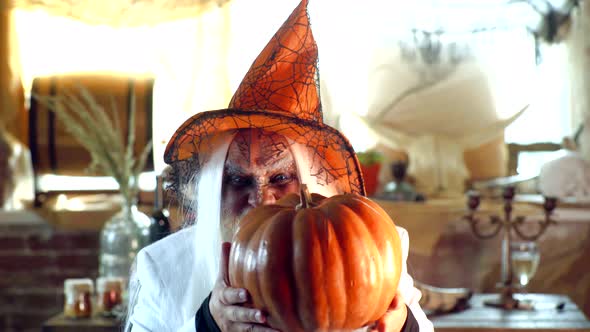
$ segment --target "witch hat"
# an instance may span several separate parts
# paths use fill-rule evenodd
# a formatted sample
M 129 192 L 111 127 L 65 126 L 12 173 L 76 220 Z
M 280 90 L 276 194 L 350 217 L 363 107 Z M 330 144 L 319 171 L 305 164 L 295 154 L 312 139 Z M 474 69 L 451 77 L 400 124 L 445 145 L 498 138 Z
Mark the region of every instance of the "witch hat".
M 357 157 L 348 140 L 337 130 L 323 123 L 323 119 L 319 94 L 318 61 L 318 49 L 311 30 L 307 9 L 307 0 L 302 0 L 255 60 L 230 101 L 228 108 L 198 113 L 187 120 L 177 130 L 168 143 L 164 156 L 165 162 L 172 165 L 180 161 L 191 159 L 201 163 L 200 156 L 205 155 L 214 148 L 215 137 L 221 133 L 241 129 L 261 129 L 282 135 L 306 147 L 310 155 L 310 170 L 320 185 L 336 186 L 338 192 L 365 194 L 364 186 Z

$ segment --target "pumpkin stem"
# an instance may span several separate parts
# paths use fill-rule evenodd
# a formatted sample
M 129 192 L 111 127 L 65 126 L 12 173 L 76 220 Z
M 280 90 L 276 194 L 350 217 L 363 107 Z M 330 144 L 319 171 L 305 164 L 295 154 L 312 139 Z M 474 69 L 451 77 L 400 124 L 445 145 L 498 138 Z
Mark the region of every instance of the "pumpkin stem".
M 312 198 L 310 193 L 306 184 L 301 184 L 300 191 L 300 197 L 301 201 L 299 205 L 297 207 L 298 209 L 303 208 L 308 208 L 312 206 Z

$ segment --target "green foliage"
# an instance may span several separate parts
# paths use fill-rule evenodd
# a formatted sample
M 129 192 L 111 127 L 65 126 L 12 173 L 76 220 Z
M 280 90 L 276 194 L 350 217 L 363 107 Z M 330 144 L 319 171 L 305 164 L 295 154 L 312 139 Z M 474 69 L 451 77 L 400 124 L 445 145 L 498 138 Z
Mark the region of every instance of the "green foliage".
M 380 163 L 383 161 L 383 155 L 379 152 L 375 150 L 366 150 L 368 151 L 361 152 L 357 152 L 357 157 L 362 165 L 369 166 Z
M 100 105 L 86 88 L 79 87 L 79 96 L 68 91 L 56 96 L 45 96 L 33 95 L 36 99 L 50 110 L 57 114 L 57 118 L 65 124 L 66 130 L 90 153 L 92 160 L 87 170 L 92 173 L 101 173 L 113 177 L 118 182 L 121 194 L 128 203 L 138 195 L 138 177 L 144 167 L 153 144 L 150 140 L 138 157 L 134 155 L 133 147 L 135 142 L 135 95 L 131 96 L 128 133 L 126 140 L 118 119 L 116 106 L 113 99 L 111 99 L 110 116 L 102 105 Z

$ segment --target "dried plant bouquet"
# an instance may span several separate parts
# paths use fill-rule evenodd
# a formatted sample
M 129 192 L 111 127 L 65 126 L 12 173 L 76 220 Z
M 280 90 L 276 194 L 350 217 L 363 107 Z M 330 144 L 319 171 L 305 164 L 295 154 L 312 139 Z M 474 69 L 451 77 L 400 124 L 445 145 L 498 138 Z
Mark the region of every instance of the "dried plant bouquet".
M 151 139 L 138 156 L 134 156 L 135 130 L 135 120 L 136 110 L 134 93 L 131 97 L 129 117 L 129 125 L 127 137 L 123 134 L 116 107 L 113 97 L 111 99 L 110 112 L 107 112 L 106 108 L 99 104 L 89 91 L 83 87 L 79 87 L 79 95 L 68 91 L 56 96 L 47 96 L 33 95 L 36 99 L 50 110 L 56 113 L 58 119 L 64 123 L 66 129 L 91 155 L 92 161 L 87 170 L 90 174 L 102 174 L 113 177 L 119 185 L 120 192 L 127 204 L 131 203 L 137 196 L 139 190 L 138 183 L 138 178 L 145 166 L 147 158 L 152 147 Z

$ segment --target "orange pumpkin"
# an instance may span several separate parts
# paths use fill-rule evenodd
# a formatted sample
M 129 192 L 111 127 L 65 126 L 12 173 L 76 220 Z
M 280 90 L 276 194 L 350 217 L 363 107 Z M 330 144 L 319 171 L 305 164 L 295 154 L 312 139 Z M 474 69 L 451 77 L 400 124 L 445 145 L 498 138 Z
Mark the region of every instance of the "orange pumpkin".
M 339 195 L 328 198 L 316 194 L 310 195 L 303 184 L 301 196 L 294 194 L 287 195 L 276 204 L 258 207 L 250 211 L 240 223 L 234 236 L 229 263 L 229 279 L 232 287 L 246 288 L 251 296 L 251 305 L 268 314 L 268 322 L 271 327 L 284 331 L 309 331 L 359 328 L 379 319 L 385 312 L 396 294 L 401 271 L 402 255 L 400 238 L 393 222 L 381 207 L 367 198 L 355 194 Z

